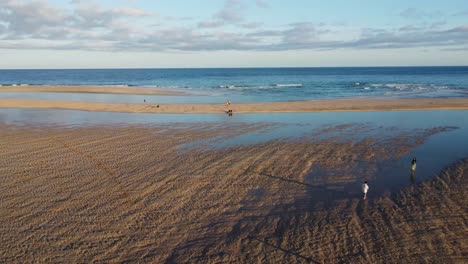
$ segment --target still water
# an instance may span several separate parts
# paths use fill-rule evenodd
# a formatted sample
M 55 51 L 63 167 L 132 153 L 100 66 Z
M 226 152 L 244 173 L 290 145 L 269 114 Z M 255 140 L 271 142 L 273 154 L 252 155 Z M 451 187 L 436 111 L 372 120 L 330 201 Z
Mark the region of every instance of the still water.
M 136 125 L 149 126 L 191 124 L 201 125 L 206 124 L 225 124 L 241 126 L 247 124 L 266 124 L 265 128 L 230 138 L 226 140 L 209 142 L 211 148 L 225 148 L 242 145 L 263 143 L 273 140 L 318 140 L 340 136 L 345 140 L 357 142 L 366 138 L 383 139 L 403 133 L 409 133 L 439 127 L 450 127 L 446 131 L 429 136 L 425 142 L 417 147 L 410 153 L 401 159 L 382 162 L 377 162 L 377 173 L 370 183 L 373 193 L 382 193 L 386 191 L 395 191 L 408 186 L 434 177 L 443 169 L 459 159 L 468 157 L 468 112 L 464 111 L 365 112 L 359 113 L 298 113 L 276 114 L 242 114 L 232 116 L 211 114 L 179 114 L 146 114 L 94 112 L 63 110 L 0 109 L 0 124 L 12 124 L 24 126 L 37 125 L 76 127 L 105 125 L 118 126 Z M 348 129 L 327 133 L 317 133 L 325 128 L 350 124 L 354 127 L 360 127 L 367 128 L 358 130 Z M 416 175 L 411 175 L 409 163 L 414 156 L 419 160 Z M 344 192 L 354 193 L 358 188 L 356 183 L 345 187 Z M 308 179 L 330 172 L 322 171 L 316 175 L 312 172 Z M 356 172 L 363 169 L 366 164 L 357 164 Z M 316 132 L 316 137 L 309 137 Z

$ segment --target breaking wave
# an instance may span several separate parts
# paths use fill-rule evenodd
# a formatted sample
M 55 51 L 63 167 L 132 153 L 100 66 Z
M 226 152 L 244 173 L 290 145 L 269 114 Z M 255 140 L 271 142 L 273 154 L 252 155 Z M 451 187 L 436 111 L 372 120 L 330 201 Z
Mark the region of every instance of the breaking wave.
M 466 94 L 466 88 L 459 87 L 447 85 L 428 84 L 414 83 L 371 83 L 365 84 L 359 83 L 355 83 L 355 85 L 360 86 L 361 91 L 366 92 L 372 93 L 376 95 L 380 94 L 386 96 L 408 96 L 439 97 L 450 97 L 454 96 L 458 94 Z
M 14 86 L 12 87 L 21 86 L 28 86 L 31 84 L 0 84 L 1 87 L 9 87 Z
M 302 87 L 305 85 L 301 84 L 273 84 L 269 85 L 221 85 L 216 87 L 219 88 L 234 90 L 254 90 L 259 89 L 257 90 L 275 89 L 293 87 Z
M 272 86 L 279 87 L 301 87 L 305 85 L 301 84 L 275 84 Z

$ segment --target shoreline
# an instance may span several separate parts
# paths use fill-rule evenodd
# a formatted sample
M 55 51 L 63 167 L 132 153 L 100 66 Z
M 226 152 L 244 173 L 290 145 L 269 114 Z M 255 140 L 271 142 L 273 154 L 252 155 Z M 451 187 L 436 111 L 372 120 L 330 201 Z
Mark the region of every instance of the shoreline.
M 56 86 L 0 86 L 0 92 L 35 92 L 58 93 L 87 93 L 110 94 L 120 94 L 143 95 L 170 95 L 174 96 L 181 95 L 186 95 L 185 93 L 173 91 L 166 91 L 155 89 L 129 88 L 124 87 L 104 86 L 62 86 L 58 85 Z
M 342 100 L 308 101 L 294 102 L 254 103 L 238 104 L 234 104 L 231 108 L 235 114 L 285 113 L 340 112 L 373 112 L 396 111 L 420 111 L 463 110 L 468 110 L 468 99 L 356 99 L 344 99 Z M 66 101 L 33 100 L 11 99 L 0 99 L 0 108 L 43 109 L 79 110 L 83 111 L 100 112 L 141 113 L 170 114 L 225 114 L 227 110 L 225 104 L 144 104 L 110 103 L 80 102 Z

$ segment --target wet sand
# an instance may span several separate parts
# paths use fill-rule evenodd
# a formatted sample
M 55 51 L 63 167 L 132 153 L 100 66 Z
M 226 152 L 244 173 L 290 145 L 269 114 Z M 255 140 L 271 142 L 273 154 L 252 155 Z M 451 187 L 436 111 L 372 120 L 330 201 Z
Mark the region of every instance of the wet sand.
M 410 111 L 433 110 L 468 110 L 468 99 L 428 99 L 400 100 L 394 99 L 388 100 L 366 99 L 351 99 L 347 100 L 334 100 L 294 102 L 261 103 L 247 104 L 235 104 L 231 108 L 235 114 L 260 113 L 285 113 L 308 112 L 355 112 L 378 111 Z M 145 113 L 186 114 L 219 114 L 226 113 L 227 107 L 222 104 L 133 104 L 111 103 L 75 102 L 40 100 L 0 99 L 0 108 L 54 109 L 77 110 L 104 112 Z
M 402 158 L 433 134 L 440 133 L 443 129 L 416 131 L 410 135 L 397 133 L 383 140 L 371 138 L 357 141 L 347 141 L 342 138 L 319 140 L 314 135 L 294 140 L 279 140 L 261 144 L 219 149 L 210 148 L 210 142 L 181 147 L 199 140 L 223 140 L 265 127 L 262 125 L 249 125 L 204 124 L 200 125 L 163 125 L 155 127 L 96 126 L 81 128 L 1 125 L 0 133 L 0 262 L 143 262 L 216 263 L 223 262 L 246 263 L 260 262 L 293 263 L 335 263 L 339 262 L 362 263 L 463 263 L 468 253 L 467 232 L 467 184 L 468 160 L 462 161 L 430 182 L 406 188 L 397 194 L 372 194 L 372 183 L 375 178 L 376 162 Z M 368 201 L 362 201 L 358 185 L 364 178 L 372 182 Z M 365 165 L 364 170 L 354 174 L 350 168 Z M 322 169 L 333 169 L 334 173 L 322 175 Z M 338 126 L 325 129 L 336 131 L 345 128 Z
M 180 92 L 170 91 L 165 91 L 154 89 L 130 88 L 116 87 L 78 86 L 5 86 L 0 88 L 0 92 L 36 92 L 59 93 L 88 93 L 111 94 L 122 94 L 145 95 L 184 95 Z

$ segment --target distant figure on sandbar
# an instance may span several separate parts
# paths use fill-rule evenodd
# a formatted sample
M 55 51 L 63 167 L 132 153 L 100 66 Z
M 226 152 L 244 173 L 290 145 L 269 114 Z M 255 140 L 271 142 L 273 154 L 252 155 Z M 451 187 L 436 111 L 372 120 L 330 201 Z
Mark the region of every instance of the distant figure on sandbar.
M 369 189 L 368 183 L 366 180 L 362 185 L 362 191 L 364 194 L 363 200 L 366 200 L 367 196 L 367 193 Z
M 226 102 L 226 106 L 227 112 L 228 114 L 231 110 L 231 104 L 230 100 L 228 100 Z
M 230 100 L 228 100 L 226 101 L 226 105 L 227 111 L 225 112 L 227 112 L 229 116 L 233 116 L 232 115 L 231 103 Z
M 146 103 L 146 99 L 144 99 L 144 103 Z

